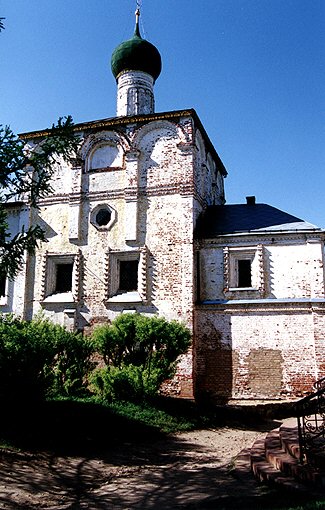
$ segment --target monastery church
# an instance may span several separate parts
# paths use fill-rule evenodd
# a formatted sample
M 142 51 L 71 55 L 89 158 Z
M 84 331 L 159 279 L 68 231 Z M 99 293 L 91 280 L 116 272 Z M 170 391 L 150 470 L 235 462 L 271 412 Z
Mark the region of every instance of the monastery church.
M 226 205 L 224 183 L 227 172 L 194 109 L 155 113 L 154 85 L 161 72 L 161 57 L 156 47 L 141 37 L 137 10 L 134 36 L 114 49 L 111 62 L 112 71 L 117 83 L 117 112 L 115 117 L 76 124 L 75 131 L 80 138 L 80 154 L 76 160 L 56 166 L 53 178 L 53 193 L 39 201 L 39 210 L 31 209 L 22 201 L 8 205 L 9 230 L 14 234 L 23 226 L 39 224 L 45 231 L 48 242 L 40 244 L 35 256 L 26 256 L 26 263 L 15 281 L 1 282 L 0 312 L 12 312 L 28 320 L 41 311 L 52 320 L 71 329 L 89 333 L 97 324 L 113 320 L 119 313 L 136 312 L 148 315 L 156 315 L 185 322 L 193 334 L 192 348 L 180 361 L 176 378 L 168 386 L 169 393 L 200 399 L 281 399 L 300 396 L 311 390 L 314 382 L 325 375 L 325 357 L 324 230 L 269 205 L 258 203 L 252 195 L 242 204 Z M 47 131 L 38 131 L 20 135 L 31 146 L 40 143 Z

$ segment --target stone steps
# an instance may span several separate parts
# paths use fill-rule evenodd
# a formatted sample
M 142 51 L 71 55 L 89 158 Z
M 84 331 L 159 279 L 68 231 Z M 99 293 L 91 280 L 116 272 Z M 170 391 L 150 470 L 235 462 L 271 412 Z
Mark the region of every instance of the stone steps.
M 268 433 L 265 437 L 254 442 L 251 448 L 242 452 L 237 458 L 235 464 L 234 475 L 238 477 L 248 476 L 249 468 L 259 482 L 278 487 L 308 495 L 312 491 L 313 494 L 323 497 L 325 492 L 325 470 L 314 467 L 309 464 L 300 464 L 300 453 L 297 427 L 289 427 L 283 425 L 280 429 L 276 429 Z

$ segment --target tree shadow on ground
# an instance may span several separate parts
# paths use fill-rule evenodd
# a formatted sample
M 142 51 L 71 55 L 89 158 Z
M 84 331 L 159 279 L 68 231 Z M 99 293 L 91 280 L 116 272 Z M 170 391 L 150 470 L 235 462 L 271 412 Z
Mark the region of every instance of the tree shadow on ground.
M 51 451 L 57 454 L 76 455 L 87 455 L 91 452 L 92 454 L 114 445 L 127 437 L 132 442 L 146 439 L 151 440 L 162 436 L 158 429 L 116 414 L 108 407 L 92 402 L 87 402 L 66 400 L 54 401 L 31 403 L 22 403 L 18 406 L 7 405 L 3 411 L 0 426 L 0 438 L 16 447 L 30 451 Z
M 212 467 L 208 465 L 209 460 L 206 456 L 209 452 L 202 446 L 197 453 L 202 454 L 202 459 L 193 463 L 189 461 L 189 451 L 198 446 L 190 443 L 185 444 L 181 439 L 167 438 L 163 441 L 149 441 L 137 445 L 124 442 L 103 453 L 102 458 L 58 456 L 49 453 L 26 454 L 17 452 L 12 454 L 0 453 L 0 507 L 8 510 L 46 508 L 53 510 L 75 510 L 79 509 L 96 510 L 142 508 L 140 509 L 182 508 L 190 510 L 228 509 L 255 510 L 293 508 L 313 499 L 312 495 L 304 496 L 284 493 L 255 484 L 244 483 L 233 478 L 226 466 Z
M 96 455 L 106 449 L 126 440 L 130 443 L 136 442 L 158 440 L 165 435 L 156 427 L 120 415 L 110 408 L 94 402 L 66 400 L 51 400 L 53 401 L 23 402 L 16 404 L 7 404 L 2 407 L 2 418 L 0 422 L 0 438 L 19 448 L 31 451 L 51 451 L 57 454 L 76 455 Z M 160 398 L 152 400 L 151 404 L 158 410 L 164 411 L 173 417 L 183 418 L 194 424 L 196 428 L 212 428 L 216 429 L 226 426 L 231 426 L 245 430 L 248 426 L 251 430 L 262 431 L 267 431 L 280 425 L 280 421 L 266 420 L 252 412 L 230 411 L 226 407 L 203 409 L 196 406 L 194 402 L 170 398 Z
M 223 464 L 221 452 L 213 451 L 209 445 L 192 443 L 181 436 L 162 434 L 154 428 L 117 415 L 109 409 L 98 404 L 66 401 L 55 401 L 33 405 L 29 404 L 7 407 L 1 421 L 1 435 L 25 451 L 0 449 L 0 507 L 8 510 L 45 508 L 53 510 L 70 510 L 85 509 L 89 510 L 138 508 L 145 509 L 176 508 L 197 509 L 286 509 L 313 499 L 312 495 L 300 496 L 288 495 L 273 489 L 235 479 L 231 474 L 228 466 Z M 184 415 L 195 412 L 190 404 L 179 404 L 178 412 Z M 270 430 L 275 424 L 256 424 L 255 430 Z M 170 412 L 175 402 L 161 401 L 161 406 Z M 220 436 L 223 432 L 222 425 L 225 417 L 220 417 Z M 240 419 L 237 429 L 246 428 Z

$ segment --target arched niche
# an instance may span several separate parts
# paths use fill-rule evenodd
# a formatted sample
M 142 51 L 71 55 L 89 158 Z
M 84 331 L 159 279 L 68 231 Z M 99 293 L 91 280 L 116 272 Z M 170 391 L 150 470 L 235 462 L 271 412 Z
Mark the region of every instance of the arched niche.
M 97 144 L 91 152 L 88 159 L 87 166 L 88 171 L 100 170 L 104 169 L 115 168 L 123 168 L 123 153 L 120 147 L 111 143 L 106 143 Z
M 86 139 L 81 149 L 81 155 L 85 162 L 85 172 L 102 170 L 117 169 L 124 168 L 124 157 L 125 153 L 129 148 L 129 144 L 121 134 L 113 131 L 104 131 L 90 136 Z

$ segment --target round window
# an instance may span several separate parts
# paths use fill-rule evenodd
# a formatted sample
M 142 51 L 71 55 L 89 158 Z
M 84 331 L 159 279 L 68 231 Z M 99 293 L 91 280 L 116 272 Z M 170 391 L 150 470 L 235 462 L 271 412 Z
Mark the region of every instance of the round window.
M 96 215 L 96 222 L 98 226 L 105 226 L 110 222 L 111 218 L 111 212 L 109 209 L 105 208 L 103 208 L 98 211 Z

